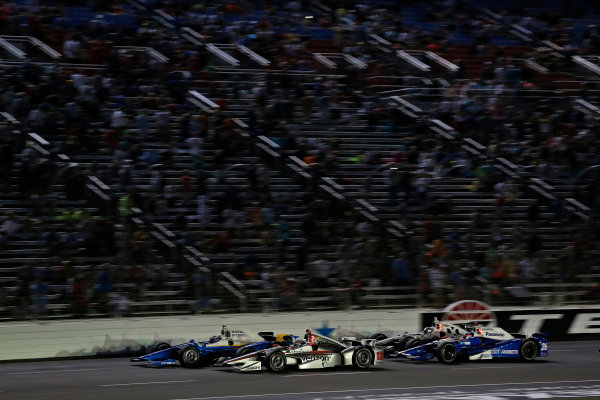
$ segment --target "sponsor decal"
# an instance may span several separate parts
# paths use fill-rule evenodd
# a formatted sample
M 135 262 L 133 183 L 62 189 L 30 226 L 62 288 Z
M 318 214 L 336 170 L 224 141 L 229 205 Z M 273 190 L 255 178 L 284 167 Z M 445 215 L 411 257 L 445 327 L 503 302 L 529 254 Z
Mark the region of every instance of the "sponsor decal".
M 491 352 L 493 354 L 504 354 L 504 355 L 508 354 L 512 355 L 516 355 L 518 354 L 518 350 L 516 349 L 492 349 Z
M 485 332 L 485 336 L 494 337 L 504 337 L 505 335 L 501 333 L 489 332 Z
M 583 313 L 583 312 L 576 315 L 567 333 L 570 334 L 600 334 L 600 313 Z
M 522 325 L 520 330 L 523 332 L 539 332 L 542 328 L 544 321 L 554 319 L 559 319 L 563 318 L 563 314 L 537 314 L 533 315 L 529 314 L 516 314 L 509 316 L 511 320 L 523 321 L 523 325 Z
M 466 322 L 472 322 L 476 321 L 483 322 L 492 322 L 495 326 L 496 319 L 495 314 L 487 304 L 476 300 L 461 300 L 448 305 L 443 311 L 442 321 L 457 323 Z
M 315 338 L 315 342 L 319 348 L 327 349 L 332 350 L 339 348 L 339 347 L 340 346 L 333 342 L 317 337 Z
M 331 360 L 331 356 L 329 355 L 308 355 L 304 356 L 301 356 L 300 358 L 302 362 L 321 361 L 325 362 L 329 362 Z
M 510 333 L 528 333 L 541 332 L 547 334 L 549 340 L 595 339 L 600 335 L 600 307 L 586 309 L 578 308 L 542 309 L 497 310 L 492 312 L 496 320 L 489 323 L 502 328 Z M 436 313 L 422 313 L 422 326 L 428 326 L 434 317 L 440 318 L 445 317 L 450 306 L 443 311 Z M 458 316 L 463 318 L 469 315 L 465 310 L 461 315 L 455 307 L 449 316 L 456 319 L 450 322 L 458 322 Z M 471 312 L 471 316 L 485 312 L 481 308 Z M 457 308 L 465 309 L 464 305 Z
M 240 370 L 245 371 L 257 371 L 261 370 L 262 366 L 260 361 L 256 361 L 252 362 L 249 362 L 245 365 L 240 368 Z

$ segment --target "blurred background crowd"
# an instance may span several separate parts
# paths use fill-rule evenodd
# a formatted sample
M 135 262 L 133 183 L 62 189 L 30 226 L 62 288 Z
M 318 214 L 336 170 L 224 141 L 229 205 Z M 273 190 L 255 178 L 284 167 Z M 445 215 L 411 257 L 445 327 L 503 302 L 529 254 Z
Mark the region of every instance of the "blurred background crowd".
M 325 1 L 256 1 L 124 0 L 98 1 L 23 0 L 5 2 L 0 9 L 0 318 L 9 319 L 155 315 L 180 313 L 317 310 L 392 307 L 442 307 L 456 299 L 480 299 L 494 305 L 597 304 L 600 300 L 598 251 L 600 82 L 600 5 L 592 1 Z

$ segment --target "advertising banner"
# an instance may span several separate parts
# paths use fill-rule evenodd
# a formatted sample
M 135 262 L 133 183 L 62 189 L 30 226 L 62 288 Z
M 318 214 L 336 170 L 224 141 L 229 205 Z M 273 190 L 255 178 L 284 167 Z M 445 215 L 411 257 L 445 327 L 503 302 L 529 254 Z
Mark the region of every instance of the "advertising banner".
M 483 324 L 499 326 L 509 332 L 518 333 L 542 332 L 549 335 L 549 340 L 567 340 L 600 339 L 600 305 L 596 308 L 571 308 L 519 309 L 494 309 L 484 303 L 472 300 L 464 300 L 450 305 L 440 312 L 422 312 L 422 326 L 430 326 L 435 316 L 441 320 L 458 323 L 465 322 L 479 322 Z

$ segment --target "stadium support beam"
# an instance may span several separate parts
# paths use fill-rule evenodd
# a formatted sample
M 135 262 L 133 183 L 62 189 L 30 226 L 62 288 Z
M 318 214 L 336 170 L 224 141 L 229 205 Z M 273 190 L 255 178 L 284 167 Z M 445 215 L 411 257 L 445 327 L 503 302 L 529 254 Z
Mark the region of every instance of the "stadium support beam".
M 356 67 L 360 69 L 365 69 L 367 68 L 367 64 L 361 60 L 349 54 L 343 54 L 343 58 L 351 64 Z
M 206 43 L 206 47 L 208 51 L 209 51 L 227 63 L 233 66 L 239 66 L 240 62 L 234 57 L 230 55 L 224 51 L 220 49 L 215 45 L 211 43 L 207 44 Z
M 337 64 L 333 61 L 329 59 L 325 56 L 319 53 L 313 53 L 313 58 L 314 58 L 328 68 L 333 69 L 337 67 Z
M 22 60 L 26 59 L 26 54 L 15 46 L 4 39 L 5 38 L 0 37 L 0 46 L 4 47 L 5 49 L 15 57 Z
M 597 65 L 587 60 L 580 56 L 572 56 L 572 60 L 581 66 L 596 74 L 600 74 L 600 67 Z
M 62 54 L 61 54 L 43 42 L 38 39 L 34 37 L 29 36 L 28 38 L 31 43 L 49 56 L 54 59 L 58 59 L 62 57 Z
M 237 48 L 241 53 L 245 54 L 260 65 L 264 67 L 270 66 L 271 62 L 266 59 L 242 44 L 237 44 Z
M 459 70 L 461 68 L 460 67 L 433 52 L 429 51 L 425 51 L 424 53 L 426 57 L 432 60 L 437 63 L 451 72 L 455 72 Z
M 188 93 L 197 101 L 210 110 L 218 109 L 221 107 L 220 106 L 197 91 L 195 90 L 190 90 Z
M 402 50 L 396 50 L 396 55 L 400 58 L 404 60 L 418 69 L 422 71 L 428 72 L 431 70 L 430 66 L 429 66 L 406 52 Z

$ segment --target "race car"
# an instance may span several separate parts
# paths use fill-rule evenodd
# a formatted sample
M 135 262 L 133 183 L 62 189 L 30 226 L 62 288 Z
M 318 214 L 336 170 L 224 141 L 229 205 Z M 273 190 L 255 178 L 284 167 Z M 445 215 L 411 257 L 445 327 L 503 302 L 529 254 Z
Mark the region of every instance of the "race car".
M 399 356 L 401 351 L 428 343 L 437 340 L 448 337 L 459 337 L 467 333 L 466 329 L 459 325 L 446 322 L 442 322 L 435 318 L 432 326 L 424 328 L 422 332 L 414 333 L 404 332 L 403 334 L 389 337 L 382 333 L 373 334 L 371 338 L 376 339 L 379 346 L 386 346 L 385 355 L 389 357 Z
M 246 353 L 269 348 L 275 345 L 284 345 L 293 343 L 293 335 L 275 335 L 271 332 L 260 332 L 258 333 L 265 341 L 251 342 L 245 332 L 237 330 L 230 330 L 224 325 L 220 335 L 213 336 L 206 341 L 197 342 L 193 340 L 179 345 L 171 346 L 166 343 L 162 343 L 157 346 L 155 351 L 140 357 L 131 358 L 131 362 L 145 362 L 158 367 L 180 365 L 187 368 L 194 368 L 212 365 L 224 359 L 242 355 Z
M 360 369 L 364 369 L 373 365 L 377 366 L 383 362 L 384 348 L 376 345 L 376 339 L 367 339 L 357 340 L 353 337 L 344 337 L 339 341 L 312 332 L 307 330 L 303 339 L 296 340 L 293 345 L 281 346 L 274 346 L 269 349 L 261 350 L 224 361 L 223 364 L 235 367 L 242 372 L 261 372 L 264 366 L 268 370 L 274 372 L 282 372 L 289 366 L 294 366 L 300 369 L 318 369 L 342 366 L 353 366 Z
M 482 327 L 477 324 L 467 326 L 468 332 L 460 337 L 444 338 L 401 351 L 399 355 L 415 360 L 426 360 L 435 357 L 442 363 L 449 364 L 456 362 L 462 359 L 469 360 L 485 360 L 502 358 L 503 359 L 512 358 L 527 361 L 532 361 L 538 356 L 543 357 L 548 355 L 548 344 L 547 335 L 539 332 L 528 334 L 511 334 L 498 327 Z

